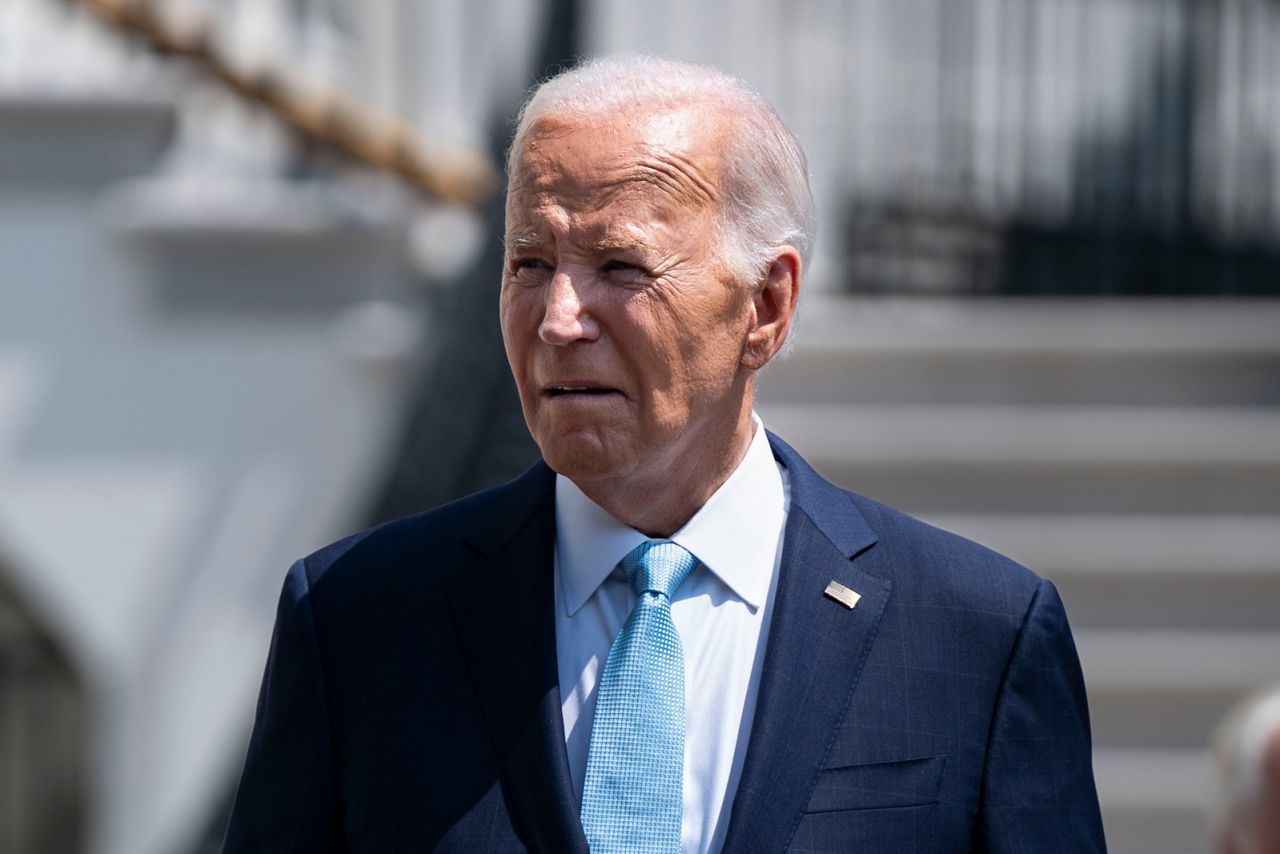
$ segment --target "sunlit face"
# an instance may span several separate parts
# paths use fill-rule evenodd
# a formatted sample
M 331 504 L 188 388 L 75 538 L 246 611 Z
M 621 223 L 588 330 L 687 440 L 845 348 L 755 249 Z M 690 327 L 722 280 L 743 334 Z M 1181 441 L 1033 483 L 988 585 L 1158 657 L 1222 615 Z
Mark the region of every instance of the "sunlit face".
M 501 298 L 501 324 L 507 355 L 517 384 L 526 421 L 549 466 L 581 484 L 599 478 L 660 475 L 694 465 L 711 444 L 726 441 L 741 419 L 750 372 L 742 362 L 752 319 L 750 289 L 734 280 L 718 256 L 717 219 L 722 194 L 721 131 L 718 120 L 694 108 L 638 119 L 627 115 L 614 122 L 574 123 L 546 115 L 536 121 L 513 165 L 506 207 L 506 253 Z

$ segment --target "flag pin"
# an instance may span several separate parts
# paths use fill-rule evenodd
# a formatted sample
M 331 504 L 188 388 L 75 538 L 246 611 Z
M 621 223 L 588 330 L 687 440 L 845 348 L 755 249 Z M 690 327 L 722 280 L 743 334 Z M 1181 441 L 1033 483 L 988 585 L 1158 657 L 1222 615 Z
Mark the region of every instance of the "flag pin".
M 860 594 L 832 579 L 824 591 L 824 595 L 843 605 L 849 609 L 853 609 L 861 598 Z

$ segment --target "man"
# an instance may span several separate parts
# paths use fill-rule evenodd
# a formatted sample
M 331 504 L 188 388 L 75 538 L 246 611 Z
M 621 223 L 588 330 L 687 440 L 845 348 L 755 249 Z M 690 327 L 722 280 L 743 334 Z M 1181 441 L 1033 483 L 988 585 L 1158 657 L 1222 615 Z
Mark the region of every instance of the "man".
M 1229 714 L 1216 732 L 1213 746 L 1217 774 L 1218 794 L 1214 819 L 1214 850 L 1220 854 L 1280 854 L 1280 687 L 1274 687 L 1244 702 Z
M 1105 850 L 1093 782 L 1085 691 L 1062 605 L 1053 586 L 998 555 L 829 484 L 751 414 L 757 373 L 782 349 L 792 323 L 814 228 L 803 153 L 770 106 L 735 80 L 699 66 L 649 59 L 595 61 L 545 83 L 525 106 L 511 151 L 500 324 L 526 419 L 544 459 L 512 483 L 344 540 L 295 564 L 285 584 L 255 728 L 227 839 L 226 851 L 644 851 L 1081 852 Z

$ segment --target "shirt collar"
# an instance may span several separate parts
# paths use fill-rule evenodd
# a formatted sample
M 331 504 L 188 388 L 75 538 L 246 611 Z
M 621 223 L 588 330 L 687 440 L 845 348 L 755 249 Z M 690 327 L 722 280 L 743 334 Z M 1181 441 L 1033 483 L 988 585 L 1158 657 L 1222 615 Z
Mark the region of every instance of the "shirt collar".
M 765 602 L 786 515 L 786 499 L 781 473 L 775 463 L 761 420 L 753 414 L 754 435 L 742 462 L 696 514 L 670 538 L 687 549 L 753 610 Z M 571 617 L 586 603 L 622 558 L 648 537 L 614 518 L 590 499 L 568 478 L 556 475 L 556 547 L 565 609 Z

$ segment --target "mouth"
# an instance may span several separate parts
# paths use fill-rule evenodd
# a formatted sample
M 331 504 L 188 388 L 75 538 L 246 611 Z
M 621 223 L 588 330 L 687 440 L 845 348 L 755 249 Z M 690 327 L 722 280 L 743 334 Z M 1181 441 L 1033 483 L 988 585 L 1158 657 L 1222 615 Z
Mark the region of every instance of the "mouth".
M 564 384 L 549 386 L 543 389 L 543 395 L 552 398 L 566 398 L 603 397 L 623 394 L 617 389 L 598 385 L 586 384 Z

